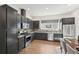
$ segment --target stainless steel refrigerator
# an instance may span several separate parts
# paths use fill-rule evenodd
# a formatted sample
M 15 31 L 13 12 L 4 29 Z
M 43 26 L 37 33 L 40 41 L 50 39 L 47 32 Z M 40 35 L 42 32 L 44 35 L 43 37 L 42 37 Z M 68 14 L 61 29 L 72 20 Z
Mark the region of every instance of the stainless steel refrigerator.
M 17 11 L 13 8 L 7 5 L 3 5 L 1 6 L 0 7 L 0 54 L 13 54 L 18 52 L 18 48 L 17 50 L 18 46 L 17 48 L 18 44 L 18 43 L 16 35 L 16 25 L 17 15 Z

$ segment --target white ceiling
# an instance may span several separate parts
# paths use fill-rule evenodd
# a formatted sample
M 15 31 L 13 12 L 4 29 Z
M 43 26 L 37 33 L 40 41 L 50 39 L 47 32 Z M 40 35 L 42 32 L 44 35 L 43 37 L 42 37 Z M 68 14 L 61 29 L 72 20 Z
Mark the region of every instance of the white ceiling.
M 8 4 L 11 6 L 17 9 L 17 10 L 21 8 L 27 9 L 26 10 L 28 15 L 29 14 L 31 16 L 39 16 L 52 15 L 61 14 L 69 12 L 78 8 L 79 6 L 79 4 Z

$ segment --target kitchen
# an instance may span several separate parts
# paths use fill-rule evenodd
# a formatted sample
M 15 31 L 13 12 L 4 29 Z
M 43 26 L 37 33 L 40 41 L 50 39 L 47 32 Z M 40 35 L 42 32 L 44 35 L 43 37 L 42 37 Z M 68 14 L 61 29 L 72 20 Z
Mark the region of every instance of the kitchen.
M 74 5 L 68 6 L 67 4 L 63 5 L 59 5 L 62 7 L 63 11 L 65 10 L 66 12 L 64 14 L 60 14 L 60 13 L 55 15 L 51 15 L 52 13 L 56 14 L 55 13 L 51 11 L 55 7 L 58 6 L 57 4 L 53 5 L 54 4 L 49 5 L 39 5 L 38 3 L 37 8 L 36 7 L 36 5 L 33 5 L 33 7 L 32 6 L 31 4 L 27 5 L 26 3 L 25 5 L 19 4 L 15 4 L 11 5 L 13 4 L 7 5 L 5 4 L 0 6 L 0 54 L 77 54 L 79 53 L 79 49 L 78 38 L 79 40 L 78 34 L 79 36 L 78 31 L 79 31 L 78 28 L 78 11 L 79 13 L 78 8 L 79 5 Z M 40 12 L 43 12 L 38 10 L 38 7 L 42 8 L 46 8 L 46 9 L 48 11 L 44 11 L 46 10 L 43 10 L 44 14 Z M 28 6 L 31 6 L 31 8 L 35 8 L 34 9 L 35 11 L 30 10 L 30 8 L 26 9 L 28 10 L 24 9 L 24 8 Z M 31 11 L 35 13 L 35 12 L 38 14 L 33 14 L 34 16 L 30 15 L 32 14 Z M 67 10 L 68 8 L 72 7 L 71 9 Z M 46 12 L 49 11 L 50 8 L 50 13 L 49 13 Z M 48 9 L 47 6 L 49 6 L 49 7 Z M 66 10 L 64 9 L 63 8 L 66 8 Z M 60 9 L 61 10 L 57 12 L 59 12 L 62 10 Z M 51 9 L 52 6 L 53 8 Z M 42 15 L 46 15 L 44 16 Z M 36 11 L 35 9 L 36 8 Z M 46 13 L 47 13 L 47 14 L 45 14 Z M 36 15 L 38 16 L 35 16 Z

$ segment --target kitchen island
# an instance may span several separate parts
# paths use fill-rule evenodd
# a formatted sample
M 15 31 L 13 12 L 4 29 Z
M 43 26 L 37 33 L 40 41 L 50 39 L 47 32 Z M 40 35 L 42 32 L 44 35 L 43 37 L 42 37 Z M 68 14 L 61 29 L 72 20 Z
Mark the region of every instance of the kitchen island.
M 63 39 L 65 40 L 67 52 L 69 54 L 79 54 L 79 45 L 76 39 L 72 39 L 67 38 Z

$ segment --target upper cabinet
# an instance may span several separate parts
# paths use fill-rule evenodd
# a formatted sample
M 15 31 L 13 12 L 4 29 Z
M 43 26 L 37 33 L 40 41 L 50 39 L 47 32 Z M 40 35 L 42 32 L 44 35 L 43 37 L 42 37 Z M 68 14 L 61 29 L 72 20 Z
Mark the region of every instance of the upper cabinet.
M 39 29 L 39 21 L 33 21 L 33 29 Z
M 33 23 L 31 19 L 27 18 L 27 23 L 29 27 L 29 29 L 32 29 L 33 27 Z
M 67 18 L 62 18 L 62 23 L 65 24 L 75 24 L 75 17 L 71 17 Z
M 21 9 L 21 15 L 26 17 L 26 10 L 25 9 Z

